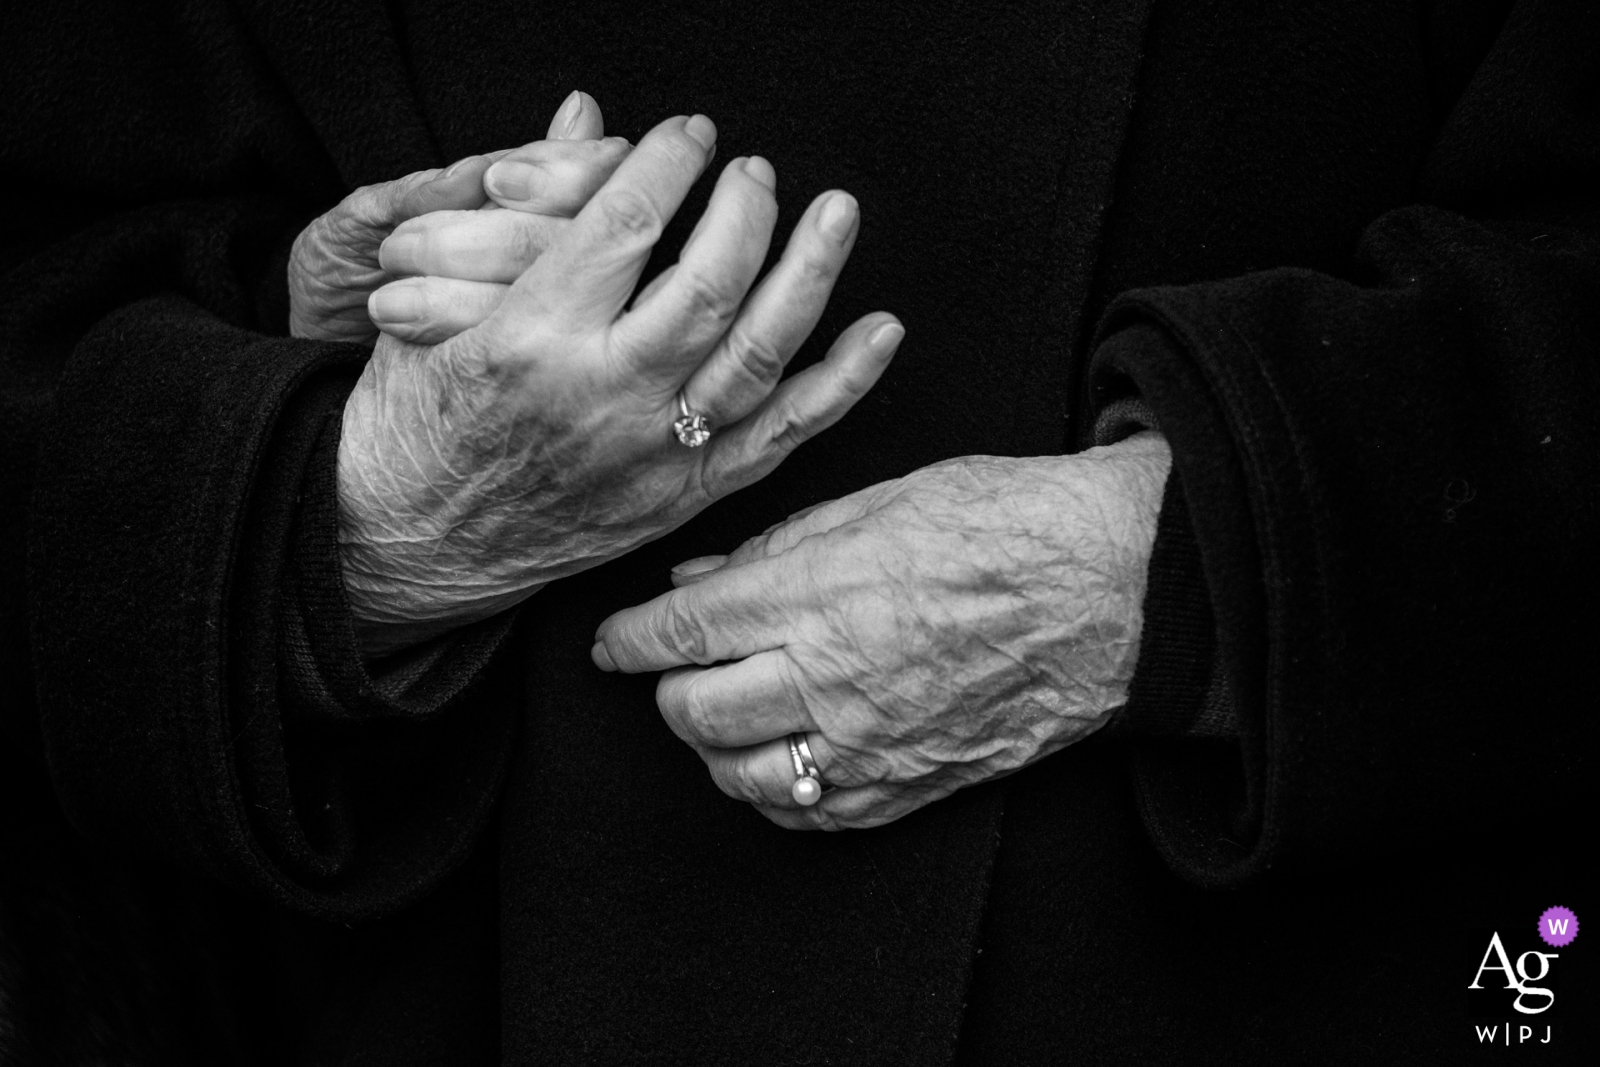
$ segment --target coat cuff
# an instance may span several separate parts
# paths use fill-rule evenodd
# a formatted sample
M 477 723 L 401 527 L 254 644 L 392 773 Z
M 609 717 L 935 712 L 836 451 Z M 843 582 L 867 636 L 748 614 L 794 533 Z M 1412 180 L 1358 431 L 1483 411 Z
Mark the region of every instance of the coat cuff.
M 1090 363 L 1090 402 L 1097 445 L 1146 429 L 1159 429 L 1173 446 L 1173 464 L 1166 486 L 1149 568 L 1139 660 L 1127 703 L 1108 729 L 1131 743 L 1136 798 L 1150 838 L 1172 870 L 1193 883 L 1208 886 L 1234 885 L 1255 875 L 1264 857 L 1256 846 L 1261 823 L 1259 727 L 1232 681 L 1247 673 L 1251 659 L 1239 641 L 1250 602 L 1233 576 L 1253 574 L 1244 484 L 1225 460 L 1195 442 L 1217 440 L 1212 422 L 1219 418 L 1183 361 L 1181 350 L 1164 331 L 1146 322 L 1133 322 L 1103 337 Z M 1226 591 L 1220 610 L 1231 623 L 1229 644 L 1220 641 L 1216 589 Z M 1204 504 L 1205 531 L 1196 531 L 1195 496 Z
M 42 747 L 63 812 L 85 834 L 118 849 L 169 858 L 276 904 L 324 919 L 348 922 L 395 912 L 429 892 L 466 858 L 494 808 L 510 757 L 523 673 L 512 663 L 480 670 L 496 637 L 465 635 L 407 673 L 362 673 L 316 636 L 327 615 L 299 605 L 337 600 L 301 540 L 327 538 L 340 411 L 369 354 L 356 346 L 270 338 L 227 324 L 179 297 L 160 297 L 127 305 L 81 339 L 62 375 L 41 444 L 29 529 L 28 592 Z M 298 646 L 279 621 L 297 610 L 312 617 Z M 470 688 L 473 714 L 444 715 Z
M 359 653 L 341 571 L 338 544 L 337 462 L 343 407 L 357 376 L 344 373 L 315 376 L 289 396 L 261 462 L 263 471 L 250 502 L 242 555 L 240 592 L 230 612 L 237 703 L 251 712 L 235 743 L 238 776 L 255 834 L 284 876 L 313 892 L 313 909 L 324 913 L 388 911 L 420 888 L 432 885 L 465 859 L 494 800 L 504 768 L 505 743 L 513 723 L 512 702 L 489 696 L 491 663 L 512 629 L 512 612 L 379 662 L 367 663 Z M 457 710 L 468 698 L 477 704 L 472 715 Z

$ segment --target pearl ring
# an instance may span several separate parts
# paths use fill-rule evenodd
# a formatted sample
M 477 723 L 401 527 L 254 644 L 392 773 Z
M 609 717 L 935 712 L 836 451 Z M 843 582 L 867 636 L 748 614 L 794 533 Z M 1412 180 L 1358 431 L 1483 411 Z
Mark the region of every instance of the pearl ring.
M 823 787 L 820 771 L 803 733 L 793 733 L 788 736 L 788 744 L 796 775 L 796 779 L 791 788 L 791 794 L 795 802 L 803 807 L 815 804 L 822 797 Z

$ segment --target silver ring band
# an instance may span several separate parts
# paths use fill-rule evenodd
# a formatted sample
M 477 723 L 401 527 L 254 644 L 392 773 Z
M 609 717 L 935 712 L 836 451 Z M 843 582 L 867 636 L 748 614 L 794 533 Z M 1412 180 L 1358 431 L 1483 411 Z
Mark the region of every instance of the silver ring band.
M 805 734 L 797 733 L 790 736 L 797 751 L 797 755 L 802 765 L 804 775 L 817 779 L 820 783 L 822 779 L 820 769 L 811 752 Z
M 791 733 L 786 739 L 791 757 L 796 778 L 807 777 L 807 768 L 799 753 L 798 742 L 800 735 Z
M 791 733 L 787 739 L 790 754 L 796 777 L 791 787 L 791 795 L 796 804 L 803 806 L 813 805 L 820 799 L 825 789 L 819 768 L 811 753 L 809 746 L 803 733 Z

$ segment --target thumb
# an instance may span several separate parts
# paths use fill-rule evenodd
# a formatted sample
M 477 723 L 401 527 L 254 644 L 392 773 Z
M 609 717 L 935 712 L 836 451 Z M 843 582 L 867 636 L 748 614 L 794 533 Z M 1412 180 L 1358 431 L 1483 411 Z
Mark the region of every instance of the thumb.
M 598 104 L 592 97 L 582 91 L 574 90 L 565 100 L 550 123 L 546 140 L 594 140 L 604 136 L 603 117 Z
M 676 589 L 702 580 L 726 564 L 729 558 L 723 554 L 693 558 L 671 568 L 671 580 Z
M 483 175 L 493 161 L 486 156 L 474 155 L 458 161 L 444 170 L 427 176 L 425 181 L 410 182 L 415 175 L 394 184 L 398 187 L 393 198 L 392 217 L 386 225 L 393 226 L 414 217 L 440 210 L 473 210 L 483 205 L 487 199 L 483 187 Z

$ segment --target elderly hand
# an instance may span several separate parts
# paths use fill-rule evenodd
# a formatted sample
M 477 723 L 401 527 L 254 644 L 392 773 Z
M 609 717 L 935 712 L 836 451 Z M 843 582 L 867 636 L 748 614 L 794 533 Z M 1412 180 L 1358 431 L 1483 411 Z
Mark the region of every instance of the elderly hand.
M 858 211 L 851 196 L 824 192 L 804 214 L 778 264 L 752 292 L 776 220 L 775 174 L 757 157 L 729 162 L 681 256 L 622 313 L 662 229 L 711 158 L 716 127 L 698 116 L 669 120 L 652 130 L 479 324 L 431 348 L 384 335 L 345 408 L 338 471 L 342 563 L 360 638 L 369 654 L 395 648 L 502 610 L 553 579 L 596 565 L 678 526 L 712 501 L 765 475 L 801 442 L 839 418 L 876 382 L 904 332 L 887 314 L 869 315 L 845 330 L 822 362 L 778 385 L 785 364 L 815 327 L 855 238 Z M 716 431 L 705 447 L 687 448 L 673 437 L 679 396 Z
M 417 273 L 405 259 L 385 265 L 379 249 L 398 225 L 439 212 L 458 212 L 499 205 L 516 209 L 522 218 L 538 218 L 532 212 L 570 216 L 607 177 L 626 153 L 626 142 L 616 139 L 600 142 L 604 122 L 597 104 L 587 94 L 573 92 L 551 122 L 547 140 L 515 149 L 468 157 L 443 170 L 423 170 L 393 181 L 359 188 L 300 232 L 292 249 L 288 271 L 291 334 L 296 337 L 367 342 L 377 337 L 368 309 L 368 299 L 398 273 Z M 439 341 L 470 324 L 452 305 L 453 290 L 447 284 L 422 290 L 419 314 L 405 316 L 394 330 L 409 339 Z M 543 180 L 534 184 L 517 178 L 532 168 Z M 428 300 L 443 308 L 436 323 Z
M 786 827 L 836 829 L 888 823 L 963 786 L 1012 772 L 1095 731 L 1125 699 L 1137 657 L 1147 568 L 1170 455 L 1163 437 L 1147 432 L 1114 446 L 1052 458 L 970 457 L 944 462 L 804 512 L 740 547 L 731 557 L 691 561 L 674 570 L 676 590 L 605 620 L 592 655 L 601 668 L 633 672 L 669 669 L 658 686 L 659 707 L 674 732 L 699 752 L 719 787 Z M 837 787 L 808 807 L 790 793 L 797 778 L 786 738 L 804 732 L 825 782 Z

